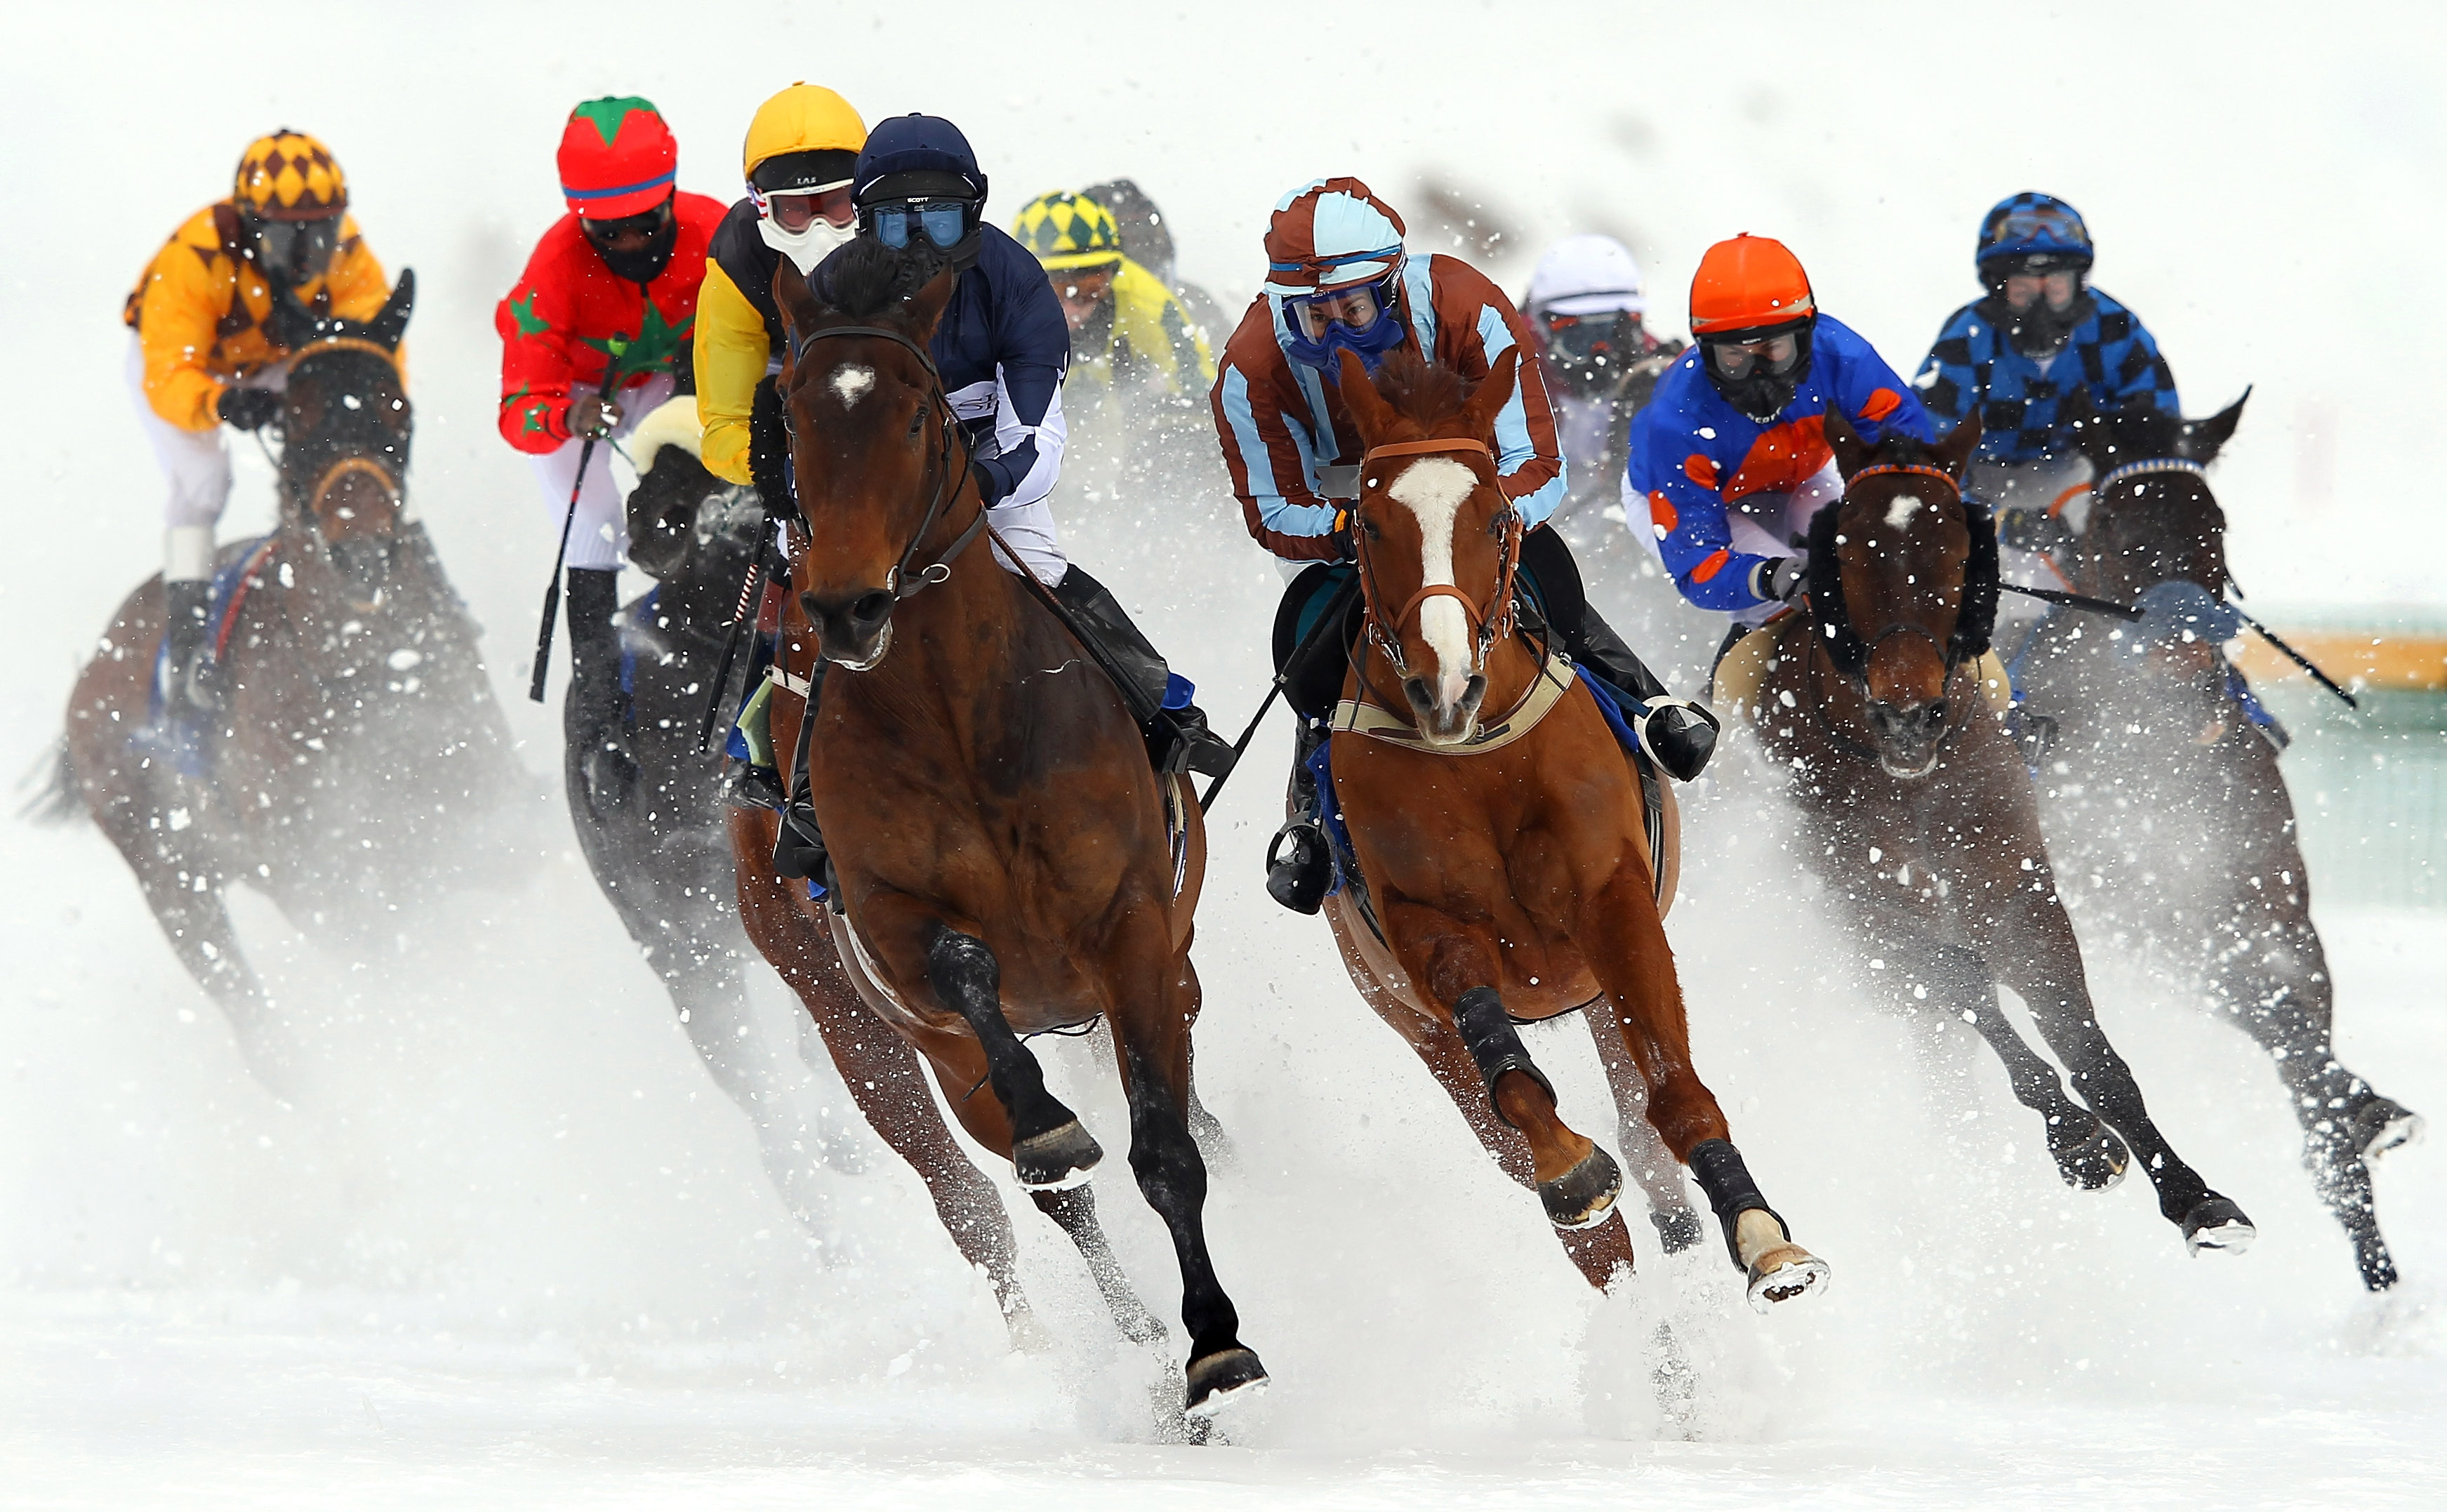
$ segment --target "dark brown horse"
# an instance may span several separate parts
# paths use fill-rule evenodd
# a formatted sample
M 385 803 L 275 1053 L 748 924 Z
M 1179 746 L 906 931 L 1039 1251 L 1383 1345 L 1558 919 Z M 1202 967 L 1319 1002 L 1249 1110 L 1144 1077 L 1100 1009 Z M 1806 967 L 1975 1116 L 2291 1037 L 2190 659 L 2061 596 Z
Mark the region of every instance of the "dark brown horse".
M 977 548 L 985 519 L 959 428 L 925 347 L 958 276 L 925 252 L 894 253 L 863 239 L 835 260 L 834 309 L 821 306 L 786 258 L 775 280 L 794 355 L 782 379 L 799 493 L 781 664 L 796 679 L 829 662 L 805 757 L 811 794 L 837 872 L 830 910 L 770 873 L 776 822 L 759 814 L 734 818 L 743 916 L 757 945 L 798 985 L 821 956 L 814 930 L 827 922 L 867 1006 L 923 1056 L 968 1133 L 1013 1164 L 1019 1181 L 1082 1247 L 1127 1334 L 1151 1332 L 1112 1262 L 1083 1186 L 1102 1150 L 1052 1092 L 1022 1036 L 1104 1021 L 1110 1028 L 1130 1111 L 1133 1174 L 1175 1241 L 1190 1342 L 1185 1405 L 1201 1415 L 1266 1379 L 1214 1270 L 1202 1226 L 1207 1171 L 1188 1129 L 1190 1031 L 1201 998 L 1188 953 L 1205 859 L 1202 819 L 1186 786 L 1152 770 L 1131 714 L 1037 593 Z M 775 700 L 775 731 L 798 728 L 804 703 L 787 687 Z
M 2058 899 L 2029 777 L 1982 685 L 2003 675 L 1988 646 L 1997 595 L 1995 534 L 1984 510 L 1966 501 L 1958 486 L 1980 432 L 1975 416 L 1932 449 L 1897 437 L 1873 450 L 1831 408 L 1825 431 L 1847 488 L 1812 524 L 1808 607 L 1744 637 L 1750 654 L 1770 653 L 1755 697 L 1740 697 L 1773 766 L 1788 775 L 1803 822 L 1797 846 L 1842 903 L 1874 985 L 1906 1011 L 1925 1009 L 1972 1024 L 2003 1060 L 2018 1100 L 2046 1120 L 2048 1146 L 2067 1184 L 2085 1190 L 2114 1185 L 2137 1155 L 2190 1249 L 2242 1250 L 2255 1235 L 2238 1205 L 2210 1189 L 2158 1133 L 2131 1072 L 2096 1020 L 2074 928 Z M 2001 981 L 2025 1003 L 2045 1041 L 2071 1072 L 2080 1103 L 2001 1014 L 1994 989 Z
M 1514 589 L 1523 522 L 1496 482 L 1492 427 L 1518 376 L 1515 348 L 1473 389 L 1459 373 L 1407 353 L 1389 358 L 1376 380 L 1346 355 L 1339 389 L 1366 448 L 1353 525 L 1366 624 L 1329 743 L 1333 789 L 1357 866 L 1329 901 L 1337 940 L 1360 994 L 1417 1052 L 1487 1147 L 1514 1178 L 1534 1186 L 1574 1261 L 1601 1288 L 1630 1268 L 1633 1250 L 1616 1204 L 1622 1174 L 1608 1152 L 1564 1122 L 1551 1087 L 1523 1048 L 1514 1026 L 1585 1009 L 1627 1132 L 1651 1125 L 1672 1159 L 1693 1168 L 1723 1224 L 1726 1246 L 1759 1309 L 1817 1289 L 1830 1268 L 1800 1247 L 1756 1192 L 1716 1100 L 1692 1068 L 1682 999 L 1662 916 L 1641 782 L 1591 694 L 1565 662 L 1515 631 Z
M 2156 611 L 2136 628 L 2061 610 L 2041 625 L 2019 663 L 2028 700 L 2057 719 L 2061 733 L 2039 783 L 2050 840 L 2087 935 L 2167 968 L 2268 1053 L 2289 1094 L 2317 1191 L 2352 1240 L 2362 1283 L 2375 1292 L 2395 1284 L 2396 1267 L 2377 1221 L 2367 1159 L 2418 1136 L 2421 1120 L 2339 1062 L 2332 1034 L 2333 985 L 2310 910 L 2310 891 L 2293 807 L 2278 760 L 2280 740 L 2229 668 L 2222 647 L 2237 627 L 2219 601 L 2236 591 L 2226 563 L 2226 520 L 2203 474 L 2240 421 L 2242 402 L 2195 423 L 2136 406 L 2101 418 L 2080 404 L 2069 417 L 2098 479 L 2065 569 L 2080 594 Z
M 394 354 L 413 304 L 413 274 L 404 272 L 385 310 L 366 326 L 328 322 L 292 361 L 280 421 L 279 526 L 264 546 L 231 544 L 220 558 L 242 601 L 219 625 L 218 712 L 181 723 L 155 689 L 163 612 L 161 579 L 147 580 L 121 607 L 71 694 L 63 776 L 128 862 L 180 959 L 229 1015 L 251 1068 L 276 1092 L 287 1089 L 285 1056 L 265 992 L 240 952 L 222 897 L 234 881 L 270 897 L 302 934 L 348 942 L 392 937 L 402 906 L 440 889 L 502 876 L 520 853 L 514 807 L 537 790 L 511 755 L 511 740 L 480 658 L 477 633 L 421 526 L 406 517 L 405 477 L 413 420 Z

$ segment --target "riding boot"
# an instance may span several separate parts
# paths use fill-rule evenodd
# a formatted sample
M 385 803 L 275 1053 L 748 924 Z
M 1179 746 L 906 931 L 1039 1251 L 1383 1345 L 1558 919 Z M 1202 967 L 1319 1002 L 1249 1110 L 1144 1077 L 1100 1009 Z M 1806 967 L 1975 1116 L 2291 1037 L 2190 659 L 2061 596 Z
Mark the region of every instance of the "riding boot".
M 216 666 L 212 653 L 212 628 L 209 621 L 211 586 L 207 580 L 168 579 L 164 583 L 167 698 L 164 703 L 174 716 L 182 720 L 216 710 L 220 705 Z
M 787 802 L 782 804 L 772 862 L 776 875 L 792 879 L 814 879 L 823 895 L 837 897 L 839 884 L 813 808 L 806 746 L 811 735 L 828 663 L 819 658 L 810 675 L 801 728 L 799 748 L 791 769 Z
M 1566 652 L 1603 680 L 1651 708 L 1639 728 L 1642 748 L 1669 777 L 1684 784 L 1695 780 L 1705 767 L 1717 744 L 1718 721 L 1701 706 L 1673 699 L 1664 686 L 1592 606 L 1584 609 L 1575 634 L 1567 635 Z
M 564 711 L 565 736 L 585 786 L 590 809 L 599 814 L 625 804 L 635 791 L 639 771 L 629 743 L 630 694 L 622 688 L 616 570 L 568 568 L 566 599 L 572 660 L 572 681 Z
M 1074 563 L 1052 591 L 1092 644 L 1098 658 L 1126 681 L 1125 697 L 1140 722 L 1152 763 L 1159 773 L 1186 769 L 1217 777 L 1229 770 L 1234 757 L 1230 744 L 1212 731 L 1203 711 L 1186 700 L 1188 684 L 1183 680 L 1183 702 L 1170 707 L 1172 678 L 1166 662 L 1122 609 L 1108 589 Z
M 1323 828 L 1321 797 L 1309 761 L 1329 736 L 1329 728 L 1324 722 L 1302 720 L 1296 738 L 1295 758 L 1291 780 L 1292 816 L 1278 832 L 1268 848 L 1267 892 L 1280 905 L 1305 916 L 1318 913 L 1333 878 L 1328 841 Z

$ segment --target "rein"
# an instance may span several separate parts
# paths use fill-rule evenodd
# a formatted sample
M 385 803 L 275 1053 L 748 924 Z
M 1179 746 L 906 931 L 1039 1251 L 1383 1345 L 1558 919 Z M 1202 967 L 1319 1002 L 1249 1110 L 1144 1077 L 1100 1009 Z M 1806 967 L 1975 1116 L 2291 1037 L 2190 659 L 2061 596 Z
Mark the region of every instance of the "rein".
M 1472 673 L 1481 675 L 1495 642 L 1511 632 L 1515 622 L 1513 593 L 1524 532 L 1523 517 L 1507 501 L 1507 526 L 1493 596 L 1485 610 L 1458 587 L 1449 584 L 1426 584 L 1389 620 L 1382 612 L 1383 595 L 1379 592 L 1364 531 L 1353 532 L 1353 547 L 1362 587 L 1364 630 L 1368 640 L 1385 652 L 1400 679 L 1411 678 L 1399 625 L 1430 597 L 1448 596 L 1460 602 L 1473 628 Z M 1379 457 L 1476 454 L 1494 466 L 1492 450 L 1473 439 L 1447 438 L 1391 444 L 1366 451 L 1360 464 L 1363 474 Z

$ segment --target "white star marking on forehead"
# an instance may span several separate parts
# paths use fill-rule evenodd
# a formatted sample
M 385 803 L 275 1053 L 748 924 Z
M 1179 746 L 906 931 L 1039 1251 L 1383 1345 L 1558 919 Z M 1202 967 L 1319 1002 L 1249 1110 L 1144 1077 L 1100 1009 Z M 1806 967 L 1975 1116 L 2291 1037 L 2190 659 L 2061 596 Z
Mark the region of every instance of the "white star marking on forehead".
M 836 370 L 830 381 L 830 388 L 846 408 L 852 408 L 873 387 L 876 375 L 872 369 L 862 365 L 848 364 Z
M 1900 531 L 1906 527 L 1920 501 L 1912 494 L 1901 494 L 1891 501 L 1886 517 L 1887 526 Z

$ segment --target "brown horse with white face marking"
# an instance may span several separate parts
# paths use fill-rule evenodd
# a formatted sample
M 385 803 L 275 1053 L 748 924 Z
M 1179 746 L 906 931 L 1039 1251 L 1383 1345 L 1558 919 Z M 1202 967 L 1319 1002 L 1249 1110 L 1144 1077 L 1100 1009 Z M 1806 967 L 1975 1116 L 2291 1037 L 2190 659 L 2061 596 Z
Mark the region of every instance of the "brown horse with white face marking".
M 393 941 L 404 902 L 518 870 L 516 804 L 535 790 L 513 758 L 509 732 L 480 659 L 476 633 L 421 525 L 406 518 L 406 470 L 413 417 L 394 355 L 413 302 L 413 274 L 404 272 L 382 313 L 364 326 L 329 322 L 292 359 L 280 420 L 279 527 L 242 574 L 251 542 L 225 548 L 220 562 L 244 596 L 218 628 L 219 709 L 185 723 L 153 711 L 163 605 L 158 577 L 124 601 L 71 695 L 63 779 L 127 860 L 180 959 L 231 1018 L 251 1068 L 274 1090 L 286 1090 L 289 1069 L 265 992 L 240 951 L 222 897 L 233 881 L 271 897 L 300 933 L 328 939 Z
M 2067 412 L 2097 479 L 2066 567 L 2080 594 L 2163 609 L 2134 627 L 2060 610 L 2037 628 L 2020 673 L 2031 703 L 2058 719 L 2061 733 L 2039 782 L 2050 838 L 2094 947 L 2103 941 L 2167 968 L 2270 1055 L 2305 1137 L 2304 1156 L 2321 1198 L 2351 1239 L 2363 1286 L 2376 1292 L 2396 1284 L 2398 1272 L 2378 1222 L 2368 1159 L 2418 1137 L 2422 1121 L 2339 1061 L 2333 1034 L 2334 987 L 2310 909 L 2308 877 L 2272 730 L 2258 723 L 2222 648 L 2238 626 L 2219 601 L 2234 592 L 2225 554 L 2226 520 L 2203 472 L 2236 428 L 2243 401 L 2206 420 L 2190 422 L 2137 405 L 2096 416 L 2077 389 Z
M 2003 675 L 1988 650 L 1997 586 L 1994 526 L 1958 487 L 1980 431 L 1975 416 L 1932 449 L 1899 437 L 1873 450 L 1831 408 L 1825 432 L 1848 488 L 1812 525 L 1808 608 L 1761 629 L 1774 651 L 1748 712 L 1773 766 L 1787 775 L 1803 822 L 1797 846 L 1840 899 L 1875 981 L 1906 1012 L 1925 1008 L 1974 1025 L 2004 1062 L 2018 1099 L 2046 1119 L 2048 1145 L 2067 1184 L 2084 1190 L 2114 1185 L 2137 1155 L 2191 1249 L 2242 1250 L 2255 1235 L 2247 1218 L 2178 1157 L 2151 1121 L 2135 1081 L 2096 1021 L 2075 933 L 2058 898 L 2031 785 L 2017 748 L 1982 695 L 1982 679 Z M 2001 1013 L 1994 988 L 2001 981 L 2028 1006 L 2044 1039 L 2072 1072 L 2080 1105 Z
M 977 543 L 986 521 L 962 435 L 926 346 L 959 275 L 926 251 L 891 252 L 863 237 L 834 260 L 831 309 L 818 302 L 786 258 L 774 284 L 793 350 L 781 382 L 798 490 L 782 663 L 795 679 L 827 662 L 806 750 L 808 788 L 835 866 L 834 913 L 771 878 L 772 816 L 735 815 L 743 916 L 751 936 L 787 975 L 806 957 L 808 926 L 825 920 L 868 1007 L 925 1058 L 956 1115 L 1081 1246 L 1128 1335 L 1149 1333 L 1097 1230 L 1083 1184 L 1103 1152 L 1053 1093 L 1021 1036 L 1107 1022 L 1130 1106 L 1133 1174 L 1175 1242 L 1190 1341 L 1186 1407 L 1199 1415 L 1266 1379 L 1210 1260 L 1202 1222 L 1207 1172 L 1188 1128 L 1190 1031 L 1201 999 L 1188 951 L 1205 859 L 1202 819 L 1186 784 L 1154 772 L 1131 714 L 1045 602 Z M 775 731 L 797 728 L 805 703 L 787 688 L 774 697 Z
M 1357 865 L 1328 904 L 1346 966 L 1366 1001 L 1413 1046 L 1489 1148 L 1515 1178 L 1533 1184 L 1576 1263 L 1601 1288 L 1631 1265 L 1632 1251 L 1616 1205 L 1622 1177 L 1615 1160 L 1563 1121 L 1552 1088 L 1524 1049 L 1513 1026 L 1586 1009 L 1627 1129 L 1652 1125 L 1672 1159 L 1693 1168 L 1724 1225 L 1727 1247 L 1759 1308 L 1813 1292 L 1829 1274 L 1765 1204 L 1731 1141 L 1721 1108 L 1691 1067 L 1684 1010 L 1661 916 L 1640 778 L 1571 666 L 1514 632 L 1513 590 L 1523 522 L 1495 481 L 1494 423 L 1517 378 L 1518 348 L 1506 351 L 1473 390 L 1458 373 L 1401 352 L 1374 380 L 1346 354 L 1339 390 L 1367 450 L 1353 523 L 1367 629 L 1330 742 L 1332 785 Z

